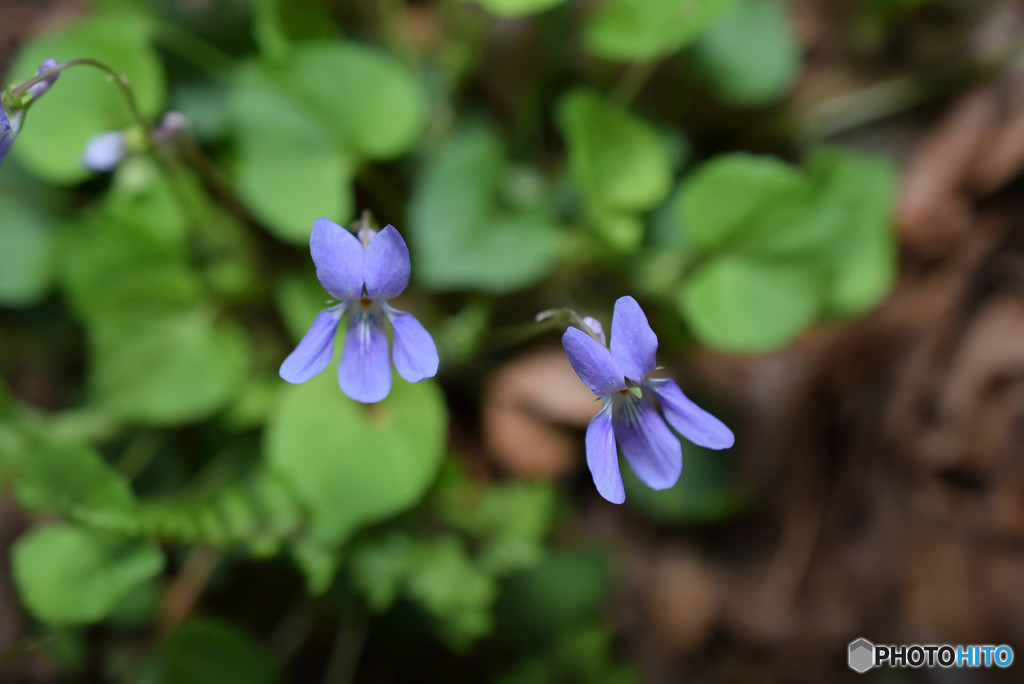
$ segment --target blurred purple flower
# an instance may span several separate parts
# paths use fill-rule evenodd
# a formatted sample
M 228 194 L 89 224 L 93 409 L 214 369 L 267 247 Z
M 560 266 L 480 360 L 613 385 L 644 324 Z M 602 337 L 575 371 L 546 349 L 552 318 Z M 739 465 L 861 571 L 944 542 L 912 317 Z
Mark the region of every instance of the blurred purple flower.
M 12 146 L 14 138 L 14 132 L 5 110 L 0 104 L 0 165 Z
M 108 172 L 114 169 L 117 165 L 126 155 L 128 150 L 126 133 L 119 131 L 111 131 L 99 134 L 90 139 L 83 154 L 81 163 L 87 169 L 98 172 Z
M 351 398 L 364 403 L 380 402 L 389 394 L 392 380 L 390 355 L 400 376 L 411 383 L 435 376 L 439 363 L 437 348 L 431 336 L 414 316 L 391 307 L 386 300 L 399 295 L 408 286 L 411 270 L 409 251 L 401 235 L 391 224 L 379 232 L 366 228 L 360 230 L 358 238 L 346 229 L 323 217 L 314 223 L 310 245 L 318 279 L 326 291 L 341 303 L 318 312 L 305 336 L 280 367 L 280 376 L 290 383 L 303 383 L 323 371 L 333 359 L 334 338 L 342 318 L 347 315 L 346 335 L 338 375 L 341 390 Z M 393 332 L 393 350 L 390 354 L 385 322 L 390 322 Z
M 28 105 L 38 99 L 48 91 L 59 77 L 59 72 L 32 86 L 27 90 L 27 94 L 32 95 L 30 102 L 21 101 L 13 105 L 13 113 L 10 119 L 6 110 L 0 104 L 0 166 L 13 145 L 14 140 L 17 136 L 24 120 L 25 111 Z M 55 59 L 47 59 L 37 69 L 37 76 L 59 65 Z
M 189 125 L 189 121 L 185 115 L 177 111 L 171 110 L 164 114 L 159 124 L 151 131 L 150 136 L 153 141 L 158 144 L 164 144 L 172 142 L 174 138 L 188 129 Z
M 657 491 L 674 485 L 682 472 L 682 452 L 679 439 L 669 426 L 693 443 L 712 449 L 724 449 L 734 445 L 734 435 L 727 426 L 687 398 L 673 380 L 647 377 L 656 369 L 657 338 L 637 301 L 629 296 L 616 300 L 613 317 L 610 349 L 606 346 L 604 333 L 599 323 L 590 317 L 583 320 L 592 334 L 572 326 L 563 334 L 562 342 L 571 363 L 580 378 L 602 401 L 602 408 L 589 425 L 586 436 L 587 462 L 599 493 L 611 503 L 622 503 L 625 499 L 617 452 L 619 448 L 641 481 Z
M 98 172 L 108 172 L 113 170 L 126 155 L 137 150 L 138 145 L 131 145 L 128 131 L 108 131 L 95 136 L 88 142 L 80 163 L 86 168 Z M 175 111 L 168 111 L 162 118 L 159 124 L 150 131 L 150 139 L 157 144 L 167 144 L 173 141 L 175 137 L 187 129 L 188 122 L 184 115 Z

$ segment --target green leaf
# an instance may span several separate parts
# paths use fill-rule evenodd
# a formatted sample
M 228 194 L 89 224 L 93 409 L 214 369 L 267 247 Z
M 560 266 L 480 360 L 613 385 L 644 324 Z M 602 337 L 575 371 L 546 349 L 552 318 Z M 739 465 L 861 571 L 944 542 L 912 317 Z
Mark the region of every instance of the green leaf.
M 357 157 L 369 159 L 390 159 L 406 151 L 416 140 L 426 121 L 427 103 L 425 92 L 408 68 L 396 57 L 378 49 L 352 42 L 330 42 L 305 44 L 293 50 L 279 63 L 274 63 L 270 70 L 278 84 L 319 117 L 342 148 Z
M 587 214 L 588 227 L 618 253 L 632 253 L 637 251 L 643 244 L 645 228 L 643 218 L 634 214 L 603 211 L 594 206 Z
M 808 164 L 811 175 L 821 193 L 829 197 L 842 212 L 845 229 L 841 246 L 836 253 L 838 272 L 833 282 L 826 304 L 830 311 L 845 314 L 861 313 L 875 306 L 890 290 L 897 273 L 897 241 L 893 231 L 892 220 L 899 176 L 892 163 L 881 157 L 834 148 L 823 148 L 813 153 Z
M 612 210 L 629 212 L 649 210 L 661 203 L 669 192 L 672 180 L 671 160 L 661 138 L 652 126 L 623 107 L 591 90 L 577 89 L 564 96 L 558 105 L 559 125 L 567 142 L 571 173 L 589 203 Z
M 189 269 L 176 250 L 141 237 L 125 227 L 112 223 L 103 223 L 101 219 L 93 222 L 68 226 L 60 240 L 59 251 L 64 291 L 76 316 L 89 322 L 109 315 L 143 315 L 155 311 L 178 311 L 191 309 L 201 301 L 202 285 L 196 273 Z
M 237 483 L 202 494 L 187 493 L 179 496 L 142 499 L 125 511 L 106 508 L 77 506 L 72 512 L 75 519 L 83 524 L 108 531 L 187 543 L 200 542 L 221 547 L 244 544 L 253 555 L 264 556 L 277 552 L 283 544 L 299 537 L 307 521 L 301 505 L 285 484 L 263 470 L 256 470 L 252 475 Z
M 687 178 L 678 197 L 677 209 L 688 241 L 704 249 L 735 248 L 741 245 L 766 246 L 771 249 L 775 240 L 789 231 L 799 231 L 803 226 L 794 226 L 786 220 L 793 210 L 798 210 L 811 196 L 812 186 L 806 176 L 798 169 L 775 158 L 736 154 L 720 156 L 704 164 Z
M 432 157 L 417 183 L 409 213 L 410 235 L 418 258 L 414 275 L 423 286 L 436 290 L 474 289 L 494 293 L 512 291 L 533 284 L 549 272 L 556 260 L 560 232 L 547 205 L 531 203 L 506 208 L 500 203 L 503 181 L 508 171 L 500 137 L 490 128 L 475 127 L 456 133 L 439 153 Z
M 871 308 L 886 292 L 894 279 L 896 246 L 891 231 L 891 215 L 896 176 L 890 164 L 872 156 L 834 150 L 819 152 L 811 161 L 811 176 L 772 158 L 730 155 L 706 163 L 686 181 L 676 204 L 686 243 L 699 249 L 693 260 L 700 266 L 684 283 L 679 298 L 682 313 L 700 340 L 730 352 L 767 351 L 790 342 L 822 312 L 855 313 Z
M 256 215 L 280 238 L 298 244 L 307 243 L 314 220 L 323 215 L 344 223 L 354 215 L 351 181 L 353 166 L 350 155 L 338 146 L 330 144 L 328 125 L 274 82 L 264 67 L 254 63 L 241 68 L 233 84 L 228 105 L 238 145 L 235 172 L 239 192 Z
M 33 529 L 17 540 L 12 549 L 12 564 L 14 580 L 23 602 L 37 619 L 53 625 L 87 624 L 103 619 L 137 586 L 156 576 L 163 569 L 163 556 L 154 544 L 75 526 L 53 526 Z
M 212 312 L 197 310 L 188 312 L 131 316 L 109 315 L 94 325 L 90 336 L 94 359 L 90 377 L 92 387 L 100 403 L 116 415 L 126 419 L 161 425 L 177 424 L 201 419 L 213 413 L 228 403 L 242 387 L 249 369 L 251 354 L 250 343 L 242 327 L 230 321 L 217 321 Z
M 548 10 L 565 3 L 567 0 L 463 0 L 463 2 L 475 2 L 494 14 L 504 17 L 519 17 Z
M 801 54 L 785 4 L 779 0 L 739 0 L 730 10 L 717 19 L 701 36 L 695 47 L 693 58 L 715 92 L 722 100 L 733 105 L 754 107 L 769 104 L 784 95 L 798 75 L 801 64 Z
M 820 310 L 820 283 L 813 271 L 809 273 L 807 265 L 796 262 L 771 262 L 737 256 L 726 256 L 714 260 L 699 269 L 684 281 L 679 300 L 682 314 L 695 334 L 703 343 L 727 352 L 744 353 L 765 352 L 784 346 L 797 337 L 816 317 Z
M 46 445 L 22 458 L 19 466 L 16 492 L 19 503 L 28 510 L 70 514 L 76 511 L 86 509 L 97 514 L 126 514 L 135 499 L 126 478 L 114 469 L 90 447 L 76 443 L 55 443 Z
M 496 583 L 491 576 L 477 567 L 469 557 L 462 541 L 455 536 L 445 536 L 419 546 L 415 565 L 407 580 L 407 590 L 410 596 L 441 621 L 442 634 L 456 647 L 463 647 L 490 632 L 493 624 L 491 608 L 498 595 Z
M 253 4 L 253 33 L 262 53 L 275 58 L 280 58 L 297 42 L 315 39 L 324 39 L 337 35 L 338 29 L 325 0 L 257 0 Z
M 58 246 L 58 257 L 64 289 L 78 318 L 90 320 L 108 313 L 142 313 L 165 308 L 179 310 L 191 308 L 201 300 L 202 284 L 197 273 L 189 268 L 186 237 L 187 221 L 170 187 L 153 162 L 144 158 L 132 158 L 122 163 L 115 172 L 113 186 L 98 206 L 82 212 L 83 219 L 67 225 L 62 232 Z
M 108 131 L 125 129 L 134 123 L 124 96 L 106 74 L 92 66 L 77 66 L 63 72 L 55 86 L 29 110 L 25 125 L 16 142 L 13 153 L 31 172 L 53 183 L 73 184 L 92 174 L 81 166 L 81 155 L 92 136 Z M 31 77 L 42 62 L 49 58 L 65 61 L 78 58 L 91 58 L 103 62 L 128 76 L 140 107 L 147 116 L 155 117 L 163 106 L 165 94 L 164 72 L 151 40 L 152 20 L 138 6 L 124 3 L 107 3 L 94 17 L 34 41 L 21 51 L 12 69 L 15 84 Z
M 692 41 L 731 4 L 732 0 L 606 0 L 590 18 L 584 29 L 584 43 L 589 51 L 607 59 L 621 61 L 646 61 L 661 58 L 678 50 Z
M 290 49 L 273 61 L 251 61 L 239 70 L 228 103 L 237 139 L 236 178 L 242 197 L 279 238 L 298 244 L 308 241 L 313 221 L 321 215 L 346 224 L 354 214 L 351 180 L 360 159 L 390 159 L 406 151 L 416 140 L 426 120 L 427 102 L 422 88 L 406 67 L 396 58 L 379 50 L 354 43 L 334 41 L 327 43 L 305 43 Z
M 443 637 L 456 647 L 463 647 L 491 631 L 492 623 L 491 608 L 497 597 L 497 587 L 492 577 L 469 558 L 464 542 L 451 534 L 429 539 L 415 539 L 397 532 L 382 540 L 364 544 L 355 550 L 351 564 L 353 582 L 365 593 L 372 608 L 379 611 L 388 608 L 399 594 L 403 594 L 419 604 L 437 620 Z
M 411 384 L 397 378 L 387 400 L 367 407 L 344 396 L 338 386 L 335 372 L 325 372 L 305 384 L 283 387 L 281 401 L 269 418 L 264 445 L 268 467 L 288 481 L 312 515 L 312 533 L 318 538 L 336 546 L 361 526 L 390 518 L 418 502 L 434 479 L 444 454 L 447 432 L 447 418 L 443 397 L 433 381 Z
M 90 385 L 98 400 L 117 417 L 160 425 L 173 424 L 204 418 L 225 405 L 242 387 L 250 362 L 250 343 L 240 326 L 230 321 L 217 320 L 216 312 L 203 303 L 203 286 L 198 273 L 189 266 L 184 217 L 166 185 L 144 159 L 119 168 L 113 189 L 100 208 L 83 223 L 69 227 L 60 245 L 64 284 L 75 313 L 86 323 L 91 354 Z
M 159 648 L 141 680 L 142 684 L 268 684 L 280 681 L 279 668 L 260 644 L 230 625 L 215 620 L 194 618 L 185 623 Z
M 15 307 L 31 306 L 39 302 L 47 293 L 51 285 L 53 273 L 53 239 L 51 218 L 37 206 L 12 194 L 2 193 L 0 197 L 0 214 L 3 218 L 3 225 L 0 231 L 0 304 Z
M 64 291 L 76 316 L 90 323 L 108 316 L 148 315 L 153 312 L 190 310 L 202 300 L 202 285 L 196 273 L 189 269 L 176 249 L 148 239 L 126 227 L 99 218 L 88 223 L 68 226 L 60 240 L 59 251 Z
M 415 541 L 405 533 L 396 532 L 380 539 L 375 539 L 358 545 L 352 551 L 349 568 L 354 584 L 364 595 L 368 604 L 372 610 L 379 612 L 389 609 L 401 594 L 405 580 L 415 569 Z
M 464 485 L 446 493 L 442 500 L 444 514 L 447 524 L 467 533 L 480 541 L 479 562 L 481 567 L 492 573 L 501 574 L 530 567 L 540 562 L 545 552 L 543 541 L 550 531 L 553 521 L 555 502 L 554 490 L 548 484 L 518 483 L 484 487 L 477 491 Z

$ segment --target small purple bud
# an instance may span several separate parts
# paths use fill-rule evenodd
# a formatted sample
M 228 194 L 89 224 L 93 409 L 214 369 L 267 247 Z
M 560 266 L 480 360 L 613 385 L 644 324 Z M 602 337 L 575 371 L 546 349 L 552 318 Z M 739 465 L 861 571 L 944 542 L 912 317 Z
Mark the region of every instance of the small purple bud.
M 28 89 L 28 93 L 32 95 L 34 99 L 38 99 L 48 91 L 58 79 L 60 73 L 56 73 L 40 82 L 32 86 Z M 59 62 L 54 59 L 47 59 L 38 67 L 37 76 L 58 66 Z
M 177 136 L 187 130 L 188 126 L 188 120 L 184 115 L 176 111 L 170 111 L 165 113 L 160 122 L 151 132 L 151 139 L 158 144 L 164 144 L 169 142 Z

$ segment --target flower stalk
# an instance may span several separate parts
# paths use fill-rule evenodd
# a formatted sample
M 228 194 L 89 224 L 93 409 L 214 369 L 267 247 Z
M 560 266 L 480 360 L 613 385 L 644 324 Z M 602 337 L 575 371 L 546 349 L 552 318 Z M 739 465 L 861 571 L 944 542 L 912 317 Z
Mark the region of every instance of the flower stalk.
M 79 66 L 90 66 L 101 70 L 111 77 L 125 98 L 133 117 L 139 125 L 148 131 L 149 123 L 139 105 L 130 81 L 125 74 L 117 71 L 101 61 L 90 58 L 79 58 L 60 63 L 48 69 L 42 71 L 8 92 L 12 102 L 4 102 L 5 108 L 16 106 L 33 86 L 51 79 L 67 69 Z

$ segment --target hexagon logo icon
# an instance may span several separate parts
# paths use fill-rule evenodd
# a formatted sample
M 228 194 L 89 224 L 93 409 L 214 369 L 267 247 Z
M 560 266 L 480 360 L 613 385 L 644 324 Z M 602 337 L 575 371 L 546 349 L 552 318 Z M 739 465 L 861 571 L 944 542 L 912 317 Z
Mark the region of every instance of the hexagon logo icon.
M 850 643 L 848 649 L 848 664 L 851 669 L 859 673 L 863 673 L 872 668 L 874 664 L 874 644 L 863 638 L 860 638 Z

